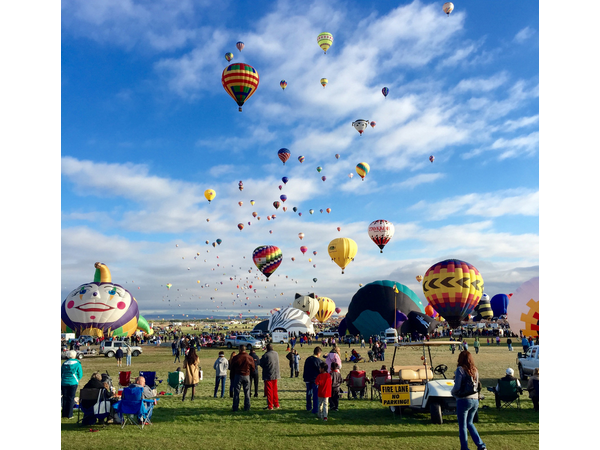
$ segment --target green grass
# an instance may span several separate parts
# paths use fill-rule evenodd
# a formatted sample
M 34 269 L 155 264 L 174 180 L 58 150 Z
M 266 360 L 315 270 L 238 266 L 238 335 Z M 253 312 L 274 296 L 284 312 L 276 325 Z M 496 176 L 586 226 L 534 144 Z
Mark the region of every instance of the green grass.
M 204 372 L 204 379 L 197 388 L 195 401 L 181 402 L 181 394 L 161 397 L 153 412 L 153 425 L 145 427 L 143 431 L 129 425 L 122 429 L 118 425 L 94 426 L 99 432 L 89 433 L 90 426 L 78 426 L 74 420 L 61 420 L 61 449 L 123 448 L 172 450 L 188 446 L 224 449 L 275 449 L 314 450 L 316 446 L 325 445 L 342 449 L 399 448 L 433 450 L 459 447 L 457 416 L 445 416 L 443 425 L 432 425 L 427 414 L 406 413 L 401 417 L 395 416 L 378 401 L 340 399 L 340 412 L 330 412 L 328 422 L 319 421 L 311 414 L 305 411 L 305 388 L 301 377 L 291 379 L 285 353 L 285 345 L 275 345 L 280 355 L 281 377 L 279 384 L 280 410 L 268 411 L 261 409 L 267 404 L 261 392 L 262 380 L 259 384 L 259 398 L 252 397 L 251 411 L 231 413 L 232 400 L 228 396 L 227 388 L 225 398 L 213 398 L 214 374 L 212 367 L 218 353 L 218 349 L 203 349 L 200 353 L 200 364 Z M 485 398 L 480 404 L 478 430 L 489 449 L 539 449 L 539 417 L 526 393 L 521 399 L 521 410 L 496 410 L 493 397 L 484 387 Z M 509 366 L 516 370 L 515 360 L 518 348 L 509 353 L 506 346 L 486 345 L 485 341 L 478 355 L 474 355 L 483 386 L 492 386 Z M 145 345 L 143 355 L 132 360 L 132 376 L 141 370 L 156 371 L 159 379 L 164 379 L 158 390 L 173 392 L 166 384 L 167 373 L 174 370 L 180 363 L 174 364 L 170 348 L 164 344 L 159 348 Z M 114 358 L 87 357 L 82 361 L 84 375 L 80 388 L 89 379 L 92 372 L 108 370 L 116 386 L 119 372 Z M 442 363 L 448 365 L 451 378 L 456 365 L 458 350 L 453 356 L 446 346 L 432 351 L 435 365 Z M 398 352 L 395 364 L 420 364 L 421 351 L 404 349 Z M 311 354 L 313 347 L 297 347 L 301 357 L 301 373 L 304 360 Z M 368 372 L 380 368 L 382 362 L 358 364 Z M 385 365 L 391 366 L 393 349 L 387 349 Z M 342 377 L 352 369 L 352 363 L 343 363 Z M 341 346 L 342 360 L 346 350 L 350 351 L 347 345 Z M 368 349 L 361 349 L 353 345 L 366 358 Z M 231 351 L 225 350 L 227 358 Z

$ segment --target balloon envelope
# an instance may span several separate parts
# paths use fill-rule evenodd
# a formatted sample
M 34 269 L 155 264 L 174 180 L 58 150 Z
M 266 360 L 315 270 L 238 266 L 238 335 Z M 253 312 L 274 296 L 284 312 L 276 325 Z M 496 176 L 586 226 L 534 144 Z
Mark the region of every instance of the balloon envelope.
M 352 121 L 352 126 L 359 132 L 360 136 L 368 126 L 370 121 L 366 120 L 360 119 L 353 122 Z
M 385 246 L 390 240 L 393 236 L 395 231 L 394 226 L 392 223 L 386 220 L 376 220 L 371 222 L 368 228 L 368 232 L 369 236 L 374 243 L 380 248 L 380 252 L 382 253 Z
M 266 276 L 267 280 L 279 266 L 283 259 L 281 250 L 278 247 L 270 245 L 258 246 L 253 252 L 253 260 L 258 269 Z
M 259 76 L 257 71 L 250 65 L 242 63 L 234 63 L 225 68 L 222 74 L 222 84 L 227 93 L 235 100 L 239 107 L 241 113 L 243 104 L 255 93 L 259 83 Z
M 507 317 L 511 331 L 518 334 L 521 330 L 524 336 L 539 337 L 539 277 L 535 277 L 522 284 L 513 294 L 510 299 L 510 304 L 508 308 Z
M 329 33 L 327 32 L 323 32 L 318 35 L 317 40 L 319 46 L 323 49 L 324 53 L 329 49 L 333 42 L 333 36 Z
M 291 152 L 286 148 L 281 148 L 278 152 L 278 156 L 279 158 L 283 163 L 285 166 L 285 163 L 289 158 L 291 156 Z
M 312 319 L 317 313 L 319 309 L 319 301 L 315 298 L 315 294 L 313 293 L 306 296 L 297 293 L 294 301 L 292 304 L 293 307 L 298 309 L 304 312 Z
M 505 294 L 496 294 L 491 298 L 490 303 L 493 313 L 493 317 L 499 317 L 502 315 L 506 315 L 509 303 L 509 297 Z
M 328 252 L 333 261 L 342 269 L 342 275 L 344 270 L 349 263 L 353 261 L 357 251 L 357 245 L 355 241 L 349 238 L 336 238 L 331 241 L 328 246 Z
M 315 317 L 320 323 L 326 322 L 331 316 L 335 310 L 335 304 L 332 299 L 325 297 L 319 297 L 318 301 L 319 303 L 319 309 Z
M 362 162 L 356 165 L 356 171 L 363 180 L 370 170 L 370 166 L 366 162 Z

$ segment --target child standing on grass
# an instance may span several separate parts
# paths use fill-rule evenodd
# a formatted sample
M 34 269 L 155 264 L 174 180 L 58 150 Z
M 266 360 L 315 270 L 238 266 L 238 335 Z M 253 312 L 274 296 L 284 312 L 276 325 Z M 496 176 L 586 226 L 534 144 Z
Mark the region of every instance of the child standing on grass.
M 315 381 L 315 383 L 318 387 L 318 411 L 319 417 L 326 421 L 328 420 L 328 408 L 329 398 L 331 397 L 332 385 L 332 379 L 330 375 L 327 371 L 328 367 L 326 363 L 321 363 L 319 368 L 320 372 Z
M 331 380 L 332 384 L 331 389 L 331 409 L 334 411 L 338 411 L 339 403 L 339 397 L 341 384 L 343 380 L 339 370 L 337 362 L 332 362 L 331 367 Z

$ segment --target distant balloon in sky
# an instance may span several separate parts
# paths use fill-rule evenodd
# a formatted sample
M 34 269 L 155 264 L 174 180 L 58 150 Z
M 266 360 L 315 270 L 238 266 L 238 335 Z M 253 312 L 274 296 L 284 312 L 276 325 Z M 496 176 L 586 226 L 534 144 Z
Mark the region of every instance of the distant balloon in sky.
M 285 90 L 288 84 L 285 80 L 281 80 L 280 85 L 280 87 L 284 90 Z
M 303 234 L 305 233 L 299 233 L 298 236 L 300 239 L 301 240 L 303 239 L 305 235 Z
M 325 32 L 323 32 L 319 34 L 317 38 L 318 44 L 323 50 L 325 54 L 328 49 L 329 49 L 333 42 L 333 37 L 331 33 Z
M 452 11 L 453 11 L 454 7 L 453 3 L 449 2 L 447 2 L 443 4 L 443 11 L 449 16 Z
M 215 198 L 216 194 L 216 192 L 215 191 L 211 189 L 207 189 L 204 193 L 205 198 L 207 199 L 209 203 Z
M 335 158 L 338 159 L 340 158 L 340 154 L 335 154 Z
M 326 211 L 328 213 L 330 213 L 331 212 L 331 208 L 327 208 Z
M 287 196 L 285 195 L 281 195 L 280 198 L 281 201 L 284 202 L 287 200 Z
M 313 209 L 310 209 L 309 212 L 311 215 L 315 212 L 314 211 Z
M 423 277 L 421 275 L 417 275 L 416 278 L 417 281 L 420 282 L 422 281 Z
M 275 209 L 278 209 L 280 207 L 280 203 L 279 201 L 275 201 L 274 203 L 273 201 L 273 207 L 274 205 Z
M 376 122 L 375 121 L 372 121 L 371 120 L 370 125 L 373 129 L 376 125 Z
M 349 178 L 353 178 L 353 173 L 349 173 L 348 176 Z
M 306 159 L 305 158 L 304 156 L 299 156 L 298 159 L 300 163 L 304 163 L 302 162 Z
M 324 89 L 325 87 L 328 83 L 328 79 L 326 78 L 321 78 L 320 81 L 320 82 L 322 85 Z
M 433 163 L 435 158 L 432 154 L 429 158 L 430 162 Z
M 228 62 L 232 60 L 234 56 L 233 53 L 229 52 L 225 54 L 225 57 Z
M 368 228 L 368 232 L 369 236 L 374 243 L 380 248 L 380 253 L 383 253 L 383 249 L 393 236 L 395 231 L 394 226 L 392 223 L 386 220 L 376 220 L 371 222 Z
M 304 255 L 308 250 L 309 249 L 305 246 L 301 246 L 300 249 L 300 250 Z
M 320 166 L 318 166 L 316 170 L 320 173 L 322 171 L 322 167 Z
M 291 156 L 291 152 L 286 148 L 281 148 L 278 152 L 278 156 L 279 158 L 283 163 L 285 166 L 285 163 L 289 158 Z
M 257 247 L 253 252 L 253 261 L 257 267 L 263 274 L 268 279 L 279 266 L 283 259 L 281 250 L 278 247 L 269 245 Z
M 356 170 L 358 174 L 364 182 L 364 180 L 365 176 L 369 173 L 370 169 L 370 166 L 365 162 L 361 162 L 356 166 Z
M 353 122 L 352 121 L 352 126 L 359 132 L 360 136 L 368 126 L 369 125 L 369 121 L 367 120 L 359 119 Z
M 243 104 L 255 93 L 259 83 L 259 76 L 257 71 L 250 65 L 242 63 L 234 63 L 225 68 L 222 74 L 222 84 L 227 93 L 235 100 L 239 107 L 241 113 Z
M 326 176 L 322 176 L 322 181 L 326 181 Z
M 242 231 L 244 227 L 244 224 L 240 223 L 237 225 L 237 226 L 240 231 Z
M 236 48 L 241 52 L 242 50 L 245 46 L 246 45 L 242 42 L 240 41 L 236 43 Z
M 284 184 L 288 184 L 286 183 L 290 180 L 289 179 L 288 177 L 282 177 L 282 181 Z
M 389 93 L 389 88 L 385 87 L 382 90 L 382 95 L 383 93 L 384 97 L 388 97 L 387 96 Z

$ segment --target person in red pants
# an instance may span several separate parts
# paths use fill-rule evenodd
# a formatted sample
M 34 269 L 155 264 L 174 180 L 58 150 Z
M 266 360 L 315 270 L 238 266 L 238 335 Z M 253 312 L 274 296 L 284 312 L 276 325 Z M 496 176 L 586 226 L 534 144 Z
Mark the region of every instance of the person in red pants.
M 260 365 L 262 368 L 262 375 L 265 386 L 265 390 L 267 401 L 267 405 L 264 409 L 272 410 L 273 409 L 280 409 L 278 394 L 278 390 L 277 383 L 280 376 L 279 361 L 279 357 L 277 352 L 273 350 L 272 344 L 267 344 L 267 350 L 260 360 Z

